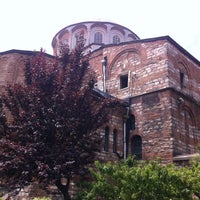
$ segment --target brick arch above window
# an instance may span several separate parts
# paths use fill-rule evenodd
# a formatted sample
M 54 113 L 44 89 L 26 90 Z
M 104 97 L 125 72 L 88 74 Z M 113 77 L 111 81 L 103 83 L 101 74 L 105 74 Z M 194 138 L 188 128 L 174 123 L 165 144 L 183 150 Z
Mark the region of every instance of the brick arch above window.
M 196 127 L 196 123 L 194 115 L 192 111 L 188 106 L 184 105 L 183 105 L 179 113 L 180 117 L 179 120 L 180 118 L 179 130 L 180 128 L 180 140 L 182 143 L 182 147 L 184 152 L 187 153 L 193 153 L 195 148 L 195 146 L 197 142 Z
M 108 67 L 107 74 L 106 73 L 108 81 L 111 78 L 109 77 L 113 77 L 113 73 L 117 75 L 118 75 L 127 71 L 135 72 L 135 67 L 141 63 L 141 59 L 140 52 L 136 49 L 126 49 L 115 56 Z M 116 76 L 115 78 L 117 78 Z
M 189 117 L 191 118 L 192 125 L 196 126 L 195 116 L 194 116 L 193 112 L 190 107 L 184 104 L 183 104 L 181 108 L 181 112 L 187 112 Z
M 181 89 L 188 88 L 186 89 L 191 89 L 191 76 L 190 71 L 188 66 L 184 61 L 178 60 L 176 64 L 177 68 L 178 66 L 179 80 L 179 84 Z

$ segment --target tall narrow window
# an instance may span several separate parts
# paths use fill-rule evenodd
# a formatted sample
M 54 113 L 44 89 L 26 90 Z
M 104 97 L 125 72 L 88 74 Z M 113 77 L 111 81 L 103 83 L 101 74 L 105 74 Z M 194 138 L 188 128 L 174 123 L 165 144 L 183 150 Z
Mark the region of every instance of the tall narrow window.
M 116 153 L 117 151 L 118 135 L 117 131 L 118 130 L 114 129 L 113 134 L 113 152 Z
M 136 135 L 132 137 L 131 144 L 131 149 L 132 155 L 133 155 L 137 158 L 135 159 L 141 160 L 142 158 L 142 140 L 141 136 L 137 135 Z
M 109 127 L 106 127 L 105 130 L 104 143 L 104 151 L 108 152 L 109 150 Z
M 94 43 L 101 44 L 102 44 L 102 33 L 98 32 L 96 32 L 94 36 Z
M 128 86 L 128 74 L 124 74 L 126 75 L 121 75 L 120 78 L 120 89 L 127 88 Z
M 185 141 L 186 149 L 186 153 L 192 153 L 192 150 L 194 149 L 192 149 L 190 144 L 194 142 L 195 143 L 194 140 L 195 142 L 195 139 L 193 127 L 193 123 L 192 118 L 190 114 L 187 110 L 184 111 L 184 115 L 185 131 Z
M 115 35 L 113 38 L 113 44 L 119 44 L 120 43 L 120 39 L 119 36 Z
M 185 106 L 180 112 L 180 137 L 178 141 L 176 142 L 179 142 L 180 146 L 177 146 L 177 150 L 182 152 L 186 154 L 190 154 L 195 152 L 196 150 L 197 141 L 196 132 L 196 125 L 194 119 L 194 115 L 191 110 L 191 109 Z
M 184 88 L 185 86 L 185 75 L 183 71 L 180 71 L 180 84 L 181 88 Z

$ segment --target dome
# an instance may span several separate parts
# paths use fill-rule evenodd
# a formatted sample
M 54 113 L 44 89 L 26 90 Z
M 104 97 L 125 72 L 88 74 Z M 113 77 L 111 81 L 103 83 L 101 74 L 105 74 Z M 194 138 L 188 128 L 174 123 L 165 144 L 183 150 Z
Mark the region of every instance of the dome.
M 52 46 L 54 55 L 58 55 L 60 45 L 69 45 L 69 48 L 72 49 L 76 46 L 77 43 L 84 40 L 86 46 L 90 47 L 91 52 L 92 51 L 97 49 L 103 45 L 112 44 L 119 44 L 125 42 L 132 41 L 140 39 L 139 38 L 136 34 L 127 28 L 121 25 L 114 23 L 110 22 L 94 21 L 88 21 L 86 22 L 82 22 L 70 25 L 64 28 L 57 33 L 54 37 L 52 41 Z

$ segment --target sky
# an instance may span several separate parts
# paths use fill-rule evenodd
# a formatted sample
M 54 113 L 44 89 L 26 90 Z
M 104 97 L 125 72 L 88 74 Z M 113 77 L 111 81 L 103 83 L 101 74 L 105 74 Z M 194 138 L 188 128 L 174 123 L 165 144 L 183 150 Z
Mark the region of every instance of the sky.
M 115 0 L 0 0 L 0 52 L 1 52 L 13 49 L 37 51 L 43 48 L 49 54 L 53 54 L 51 44 L 52 40 L 56 33 L 65 27 L 75 23 L 86 21 L 108 21 L 122 25 L 130 29 L 142 39 L 151 38 L 168 35 L 191 54 L 200 61 L 200 15 L 199 0 Z

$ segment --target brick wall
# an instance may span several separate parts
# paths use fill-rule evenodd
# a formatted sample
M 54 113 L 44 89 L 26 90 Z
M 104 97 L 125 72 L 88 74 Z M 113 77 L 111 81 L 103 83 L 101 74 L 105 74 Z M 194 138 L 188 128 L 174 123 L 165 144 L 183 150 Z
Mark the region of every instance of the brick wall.
M 112 95 L 122 99 L 130 99 L 130 103 L 131 113 L 136 117 L 136 130 L 130 131 L 129 140 L 129 153 L 131 153 L 131 138 L 135 135 L 140 135 L 142 138 L 142 154 L 144 159 L 160 157 L 166 161 L 172 161 L 174 155 L 193 153 L 197 151 L 197 146 L 200 140 L 200 122 L 198 118 L 200 110 L 199 104 L 200 98 L 200 63 L 177 44 L 168 37 L 151 40 L 145 40 L 114 46 L 108 46 L 92 53 L 90 61 L 91 67 L 96 71 L 98 83 L 96 87 L 103 88 L 103 82 L 102 65 L 101 60 L 106 57 L 107 61 L 106 66 L 106 91 Z M 122 88 L 121 83 L 121 76 L 127 76 L 127 87 Z
M 21 55 L 17 53 L 10 53 L 8 54 L 0 55 L 0 72 L 1 70 L 0 77 L 0 87 L 2 87 L 6 85 L 7 84 L 19 83 L 23 83 L 24 81 L 24 76 L 25 62 L 29 56 L 25 55 Z
M 173 156 L 197 153 L 197 146 L 200 142 L 200 63 L 174 41 L 168 37 L 158 38 L 143 40 L 116 45 L 107 45 L 95 51 L 90 54 L 90 68 L 96 72 L 97 82 L 96 87 L 103 90 L 104 84 L 103 80 L 102 59 L 106 59 L 106 71 L 105 76 L 107 93 L 129 102 L 129 119 L 124 117 L 127 111 L 126 107 L 111 110 L 109 121 L 99 130 L 102 140 L 101 152 L 97 152 L 97 158 L 105 161 L 112 160 L 118 160 L 124 158 L 124 139 L 126 139 L 127 155 L 133 154 L 138 151 L 142 154 L 141 158 L 146 160 L 160 158 L 165 162 L 173 162 Z M 3 87 L 7 84 L 24 83 L 24 72 L 26 60 L 35 55 L 35 52 L 28 52 L 12 50 L 8 52 L 0 53 L 0 92 L 3 92 Z M 106 128 L 109 128 L 108 149 L 104 149 Z M 127 125 L 131 115 L 134 116 L 134 128 L 130 129 Z M 139 145 L 137 150 L 134 146 L 134 138 L 138 138 L 141 143 L 141 150 Z M 117 140 L 114 139 L 114 132 L 117 132 Z M 117 150 L 113 153 L 115 141 Z
M 130 130 L 127 134 L 127 153 L 132 154 L 132 138 L 136 135 L 140 136 L 142 140 L 142 158 L 147 159 L 161 157 L 167 161 L 172 161 L 174 155 L 190 153 L 195 153 L 200 139 L 200 120 L 198 117 L 200 112 L 200 108 L 199 104 L 200 100 L 200 63 L 168 37 L 148 40 L 143 40 L 116 45 L 108 45 L 95 51 L 90 54 L 90 66 L 96 73 L 97 79 L 97 83 L 96 87 L 103 90 L 103 82 L 102 59 L 106 59 L 106 71 L 105 76 L 107 93 L 121 99 L 128 99 L 130 104 L 130 112 L 135 118 L 135 130 Z M 25 60 L 34 55 L 34 53 L 17 51 L 10 51 L 12 52 L 0 54 L 0 68 L 2 72 L 0 75 L 0 84 L 1 88 L 7 83 L 24 83 L 24 74 Z M 110 131 L 109 140 L 109 149 L 107 152 L 103 151 L 97 155 L 105 160 L 109 159 L 114 160 L 119 158 L 113 152 L 113 131 L 117 129 L 118 135 L 117 145 L 119 149 L 119 155 L 123 156 L 124 151 L 123 147 L 124 143 L 124 109 L 110 116 L 110 120 L 102 129 L 101 134 L 103 138 L 105 131 L 105 127 L 108 126 Z

